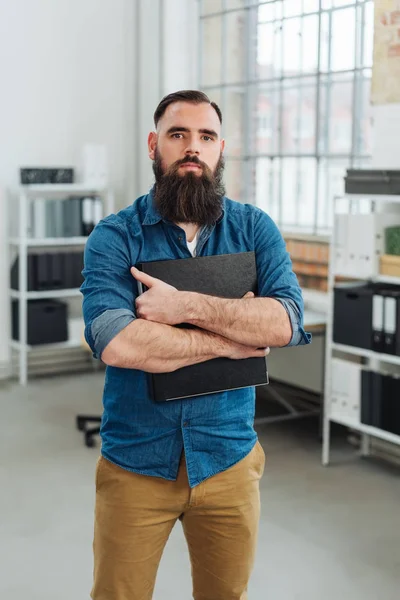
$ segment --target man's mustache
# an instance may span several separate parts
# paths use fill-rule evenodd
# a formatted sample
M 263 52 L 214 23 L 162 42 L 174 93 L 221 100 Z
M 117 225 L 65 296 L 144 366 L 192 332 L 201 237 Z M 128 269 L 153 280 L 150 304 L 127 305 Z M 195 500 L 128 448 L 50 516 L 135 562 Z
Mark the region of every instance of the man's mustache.
M 187 163 L 193 163 L 198 165 L 204 168 L 206 165 L 195 155 L 193 156 L 187 156 L 183 159 L 176 161 L 176 165 L 180 166 Z

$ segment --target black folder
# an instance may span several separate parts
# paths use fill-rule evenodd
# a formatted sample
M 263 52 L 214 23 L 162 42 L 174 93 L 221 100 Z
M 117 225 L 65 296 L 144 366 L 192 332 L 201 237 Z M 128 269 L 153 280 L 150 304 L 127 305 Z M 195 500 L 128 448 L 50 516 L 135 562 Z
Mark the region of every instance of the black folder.
M 383 292 L 384 296 L 384 335 L 383 352 L 389 354 L 400 355 L 400 337 L 399 333 L 400 313 L 400 292 L 392 290 L 390 291 L 386 290 Z
M 254 251 L 234 254 L 141 263 L 136 267 L 144 272 L 169 284 L 181 291 L 189 291 L 226 298 L 241 298 L 249 291 L 257 292 L 257 277 Z M 268 377 L 265 358 L 253 358 L 238 360 L 226 358 L 219 358 L 183 368 L 171 373 L 149 374 L 154 401 L 159 402 L 204 395 L 223 391 L 268 384 Z
M 372 330 L 372 349 L 377 352 L 383 352 L 385 343 L 384 338 L 384 297 L 378 289 L 373 296 Z

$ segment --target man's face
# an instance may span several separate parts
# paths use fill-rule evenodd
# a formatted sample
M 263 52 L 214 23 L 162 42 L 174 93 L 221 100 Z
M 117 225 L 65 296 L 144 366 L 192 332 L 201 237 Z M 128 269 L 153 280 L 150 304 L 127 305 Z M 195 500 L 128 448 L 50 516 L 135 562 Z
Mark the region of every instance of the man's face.
M 210 225 L 216 222 L 222 212 L 222 199 L 225 193 L 223 182 L 224 161 L 222 155 L 224 144 L 220 137 L 220 122 L 214 108 L 206 103 L 197 105 L 184 102 L 169 105 L 164 116 L 160 119 L 157 131 L 149 135 L 149 155 L 153 160 L 153 169 L 156 183 L 154 195 L 155 203 L 162 218 L 175 223 L 196 223 L 200 225 Z
M 221 138 L 221 125 L 217 114 L 213 107 L 207 103 L 195 104 L 184 102 L 177 102 L 168 106 L 164 114 L 158 123 L 157 132 L 152 132 L 149 136 L 149 156 L 153 161 L 156 157 L 156 149 L 162 160 L 162 169 L 165 173 L 174 163 L 194 156 L 206 164 L 213 174 L 217 165 L 224 147 L 224 142 Z M 186 162 L 178 168 L 178 175 L 183 176 L 189 172 L 201 176 L 203 172 L 200 164 Z

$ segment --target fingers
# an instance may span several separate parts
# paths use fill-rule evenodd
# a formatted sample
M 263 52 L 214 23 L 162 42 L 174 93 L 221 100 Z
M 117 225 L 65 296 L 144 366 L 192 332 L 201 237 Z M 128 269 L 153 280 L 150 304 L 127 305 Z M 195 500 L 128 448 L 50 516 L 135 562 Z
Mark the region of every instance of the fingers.
M 270 348 L 268 347 L 266 348 L 259 348 L 254 352 L 256 352 L 255 356 L 260 357 L 267 357 L 270 352 Z
M 143 284 L 148 288 L 150 288 L 154 286 L 159 280 L 150 276 L 146 274 L 134 267 L 133 266 L 130 270 L 130 271 L 132 275 L 135 279 Z
M 250 291 L 246 293 L 243 297 L 244 298 L 254 298 L 255 296 L 253 292 Z

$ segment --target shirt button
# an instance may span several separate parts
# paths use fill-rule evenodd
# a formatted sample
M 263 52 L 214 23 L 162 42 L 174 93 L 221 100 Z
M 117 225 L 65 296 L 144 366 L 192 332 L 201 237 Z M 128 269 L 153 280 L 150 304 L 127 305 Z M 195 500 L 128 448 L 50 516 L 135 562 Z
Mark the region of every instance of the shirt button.
M 188 421 L 186 421 L 183 423 L 183 427 L 188 427 L 189 424 Z
M 183 239 L 183 237 L 181 236 L 179 236 L 178 239 L 181 243 Z

